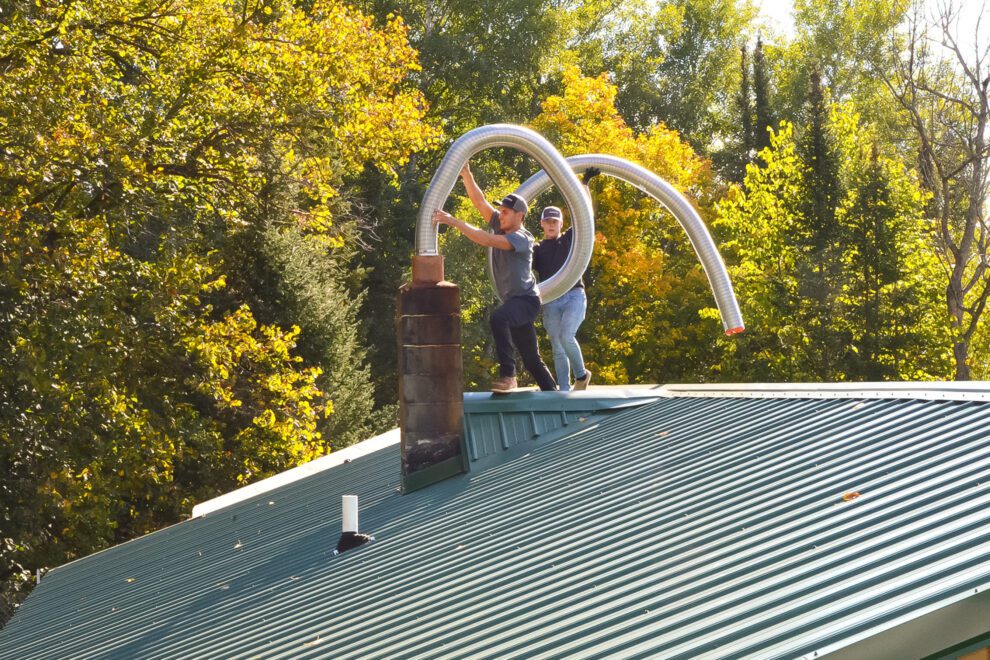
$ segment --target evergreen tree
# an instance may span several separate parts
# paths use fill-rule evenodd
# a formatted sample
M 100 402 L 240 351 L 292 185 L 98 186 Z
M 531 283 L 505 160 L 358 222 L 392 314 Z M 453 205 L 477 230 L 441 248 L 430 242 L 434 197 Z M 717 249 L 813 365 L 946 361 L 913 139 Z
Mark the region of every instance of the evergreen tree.
M 767 63 L 764 55 L 762 38 L 758 37 L 753 56 L 753 91 L 755 103 L 755 117 L 754 136 L 755 148 L 758 152 L 770 146 L 770 140 L 769 129 L 774 128 L 775 123 L 771 107 L 770 92 L 770 85 L 767 68 Z
M 784 121 L 765 154 L 765 167 L 749 169 L 743 187 L 733 187 L 718 207 L 717 231 L 728 238 L 723 247 L 748 328 L 742 336 L 724 342 L 723 378 L 744 381 L 919 379 L 945 378 L 951 371 L 949 328 L 939 305 L 939 260 L 925 245 L 924 198 L 913 177 L 896 160 L 883 154 L 874 134 L 849 107 L 818 107 L 824 96 L 808 105 L 809 122 L 818 112 L 822 122 L 805 127 L 801 140 L 795 139 L 792 124 Z M 818 186 L 830 191 L 815 200 Z
M 347 247 L 329 248 L 292 226 L 262 225 L 238 236 L 229 242 L 225 252 L 229 264 L 228 295 L 253 300 L 252 310 L 260 322 L 282 326 L 298 326 L 297 351 L 307 364 L 319 366 L 321 373 L 315 383 L 326 395 L 327 410 L 317 426 L 332 448 L 338 449 L 368 437 L 374 429 L 373 418 L 374 399 L 365 350 L 361 341 L 359 317 L 365 297 L 363 290 L 363 270 L 349 267 L 349 253 L 354 251 L 352 240 Z
M 879 381 L 893 377 L 897 371 L 898 348 L 908 341 L 907 328 L 898 328 L 897 334 L 892 335 L 886 331 L 891 319 L 882 318 L 885 311 L 884 294 L 898 283 L 901 267 L 896 224 L 903 219 L 895 214 L 890 186 L 882 171 L 875 144 L 860 186 L 860 194 L 854 201 L 848 213 L 849 241 L 855 249 L 849 250 L 846 262 L 852 276 L 844 296 L 850 313 L 862 320 L 862 331 L 856 352 L 849 359 L 849 376 L 855 380 Z M 901 291 L 898 287 L 891 302 L 900 307 L 908 304 L 909 291 Z M 891 362 L 883 359 L 887 356 L 892 356 Z
M 731 172 L 731 180 L 738 183 L 742 181 L 745 174 L 746 166 L 752 161 L 755 145 L 753 123 L 754 119 L 752 101 L 752 92 L 750 83 L 749 64 L 747 54 L 747 47 L 744 43 L 740 48 L 740 89 L 735 101 L 740 119 L 740 136 L 741 150 L 738 156 L 736 167 Z
M 827 382 L 836 378 L 838 361 L 846 343 L 835 324 L 837 295 L 840 285 L 839 277 L 841 265 L 840 238 L 836 221 L 837 202 L 842 193 L 838 173 L 839 168 L 837 148 L 831 132 L 827 99 L 818 72 L 813 71 L 804 118 L 805 122 L 803 138 L 800 142 L 799 152 L 806 166 L 805 207 L 799 227 L 800 234 L 795 237 L 801 246 L 804 257 L 799 264 L 799 292 L 813 303 L 809 327 L 813 343 L 820 349 L 814 375 Z
M 395 330 L 396 303 L 399 287 L 409 279 L 417 213 L 425 188 L 418 165 L 419 159 L 414 157 L 403 169 L 396 181 L 383 172 L 369 169 L 357 182 L 357 190 L 365 207 L 362 213 L 367 219 L 368 229 L 364 233 L 363 245 L 354 254 L 352 264 L 366 272 L 365 284 L 366 300 L 362 317 L 362 333 L 367 347 L 375 404 L 383 421 L 394 414 L 397 404 L 397 348 Z
M 753 119 L 752 92 L 750 86 L 750 78 L 748 69 L 747 48 L 745 44 L 740 48 L 740 67 L 741 73 L 740 92 L 737 100 L 741 124 L 742 140 L 747 163 L 749 160 L 749 156 L 755 145 L 753 130 Z
M 932 251 L 925 247 L 925 195 L 921 194 L 916 183 L 898 162 L 882 154 L 875 135 L 854 125 L 859 116 L 847 112 L 838 114 L 833 123 L 841 142 L 839 149 L 844 161 L 840 175 L 848 192 L 837 206 L 836 222 L 844 239 L 841 259 L 842 288 L 838 298 L 851 348 L 844 355 L 842 370 L 851 380 L 924 379 L 936 374 L 947 376 L 951 370 L 949 328 L 938 304 L 942 295 L 940 266 Z

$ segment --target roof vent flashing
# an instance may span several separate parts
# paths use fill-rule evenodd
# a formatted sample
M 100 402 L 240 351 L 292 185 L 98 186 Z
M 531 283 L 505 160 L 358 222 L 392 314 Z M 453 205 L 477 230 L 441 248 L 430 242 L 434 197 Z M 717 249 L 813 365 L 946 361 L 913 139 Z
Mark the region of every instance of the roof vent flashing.
M 343 552 L 360 546 L 375 540 L 373 536 L 358 532 L 358 495 L 342 495 L 342 534 L 332 555 L 336 556 Z

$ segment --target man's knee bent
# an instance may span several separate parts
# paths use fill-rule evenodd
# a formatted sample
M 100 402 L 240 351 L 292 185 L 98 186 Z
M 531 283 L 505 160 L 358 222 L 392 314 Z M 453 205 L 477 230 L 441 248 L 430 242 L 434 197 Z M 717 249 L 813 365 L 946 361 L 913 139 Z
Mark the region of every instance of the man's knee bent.
M 503 307 L 500 307 L 493 311 L 490 317 L 490 323 L 493 328 L 497 326 L 504 327 L 509 326 L 509 315 Z

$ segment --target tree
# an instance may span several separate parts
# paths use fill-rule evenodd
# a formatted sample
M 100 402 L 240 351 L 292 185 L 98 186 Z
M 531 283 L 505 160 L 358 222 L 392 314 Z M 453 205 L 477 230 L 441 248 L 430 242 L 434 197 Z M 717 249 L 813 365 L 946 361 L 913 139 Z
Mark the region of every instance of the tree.
M 441 2 L 434 0 L 405 0 L 399 3 L 368 0 L 358 4 L 383 21 L 393 14 L 401 15 L 410 28 L 410 43 L 418 51 L 422 69 L 416 76 L 419 86 L 437 117 L 441 117 L 445 133 L 453 137 L 478 125 L 500 121 L 523 121 L 537 111 L 544 83 L 565 45 L 560 37 L 564 13 L 560 5 L 546 0 L 500 0 L 496 3 L 481 4 L 468 0 Z
M 716 230 L 726 238 L 721 247 L 730 268 L 734 288 L 747 324 L 747 332 L 730 342 L 722 341 L 726 357 L 721 374 L 731 380 L 766 382 L 778 380 L 797 381 L 808 379 L 810 371 L 805 355 L 809 341 L 798 319 L 801 301 L 797 272 L 800 255 L 792 240 L 799 230 L 802 212 L 800 200 L 804 190 L 804 170 L 794 138 L 792 125 L 784 122 L 779 132 L 770 135 L 771 147 L 760 153 L 763 166 L 750 165 L 742 186 L 732 186 L 726 197 L 717 204 Z
M 893 73 L 880 72 L 888 88 L 901 107 L 915 135 L 922 183 L 931 194 L 928 210 L 936 225 L 935 242 L 945 270 L 945 301 L 954 334 L 952 341 L 956 380 L 967 380 L 972 377 L 971 344 L 978 334 L 990 294 L 990 234 L 985 220 L 990 197 L 990 145 L 988 141 L 990 118 L 990 43 L 980 44 L 978 32 L 972 47 L 972 60 L 959 40 L 958 8 L 949 3 L 940 7 L 934 26 L 922 18 L 918 7 L 908 23 L 905 40 L 891 39 L 895 47 Z
M 376 29 L 371 20 L 335 2 L 315 2 L 306 13 L 287 0 L 232 5 L 219 1 L 96 0 L 85 3 L 6 3 L 0 42 L 0 439 L 3 538 L 0 569 L 5 605 L 35 571 L 176 521 L 194 502 L 325 453 L 331 440 L 320 433 L 323 416 L 332 412 L 335 393 L 318 388 L 324 376 L 316 349 L 305 362 L 296 345 L 321 343 L 318 337 L 301 338 L 300 322 L 258 323 L 229 246 L 260 227 L 272 237 L 303 236 L 313 249 L 330 250 L 344 239 L 339 220 L 345 175 L 358 173 L 367 161 L 388 169 L 431 141 L 423 122 L 423 97 L 404 82 L 417 65 L 400 19 Z
M 861 117 L 848 106 L 832 106 L 819 136 L 808 126 L 802 139 L 796 138 L 791 124 L 786 121 L 762 155 L 765 167 L 750 166 L 743 187 L 734 187 L 718 207 L 717 228 L 730 237 L 724 246 L 740 303 L 749 324 L 746 334 L 725 345 L 724 377 L 742 380 L 774 380 L 927 379 L 944 377 L 950 360 L 944 349 L 947 326 L 937 307 L 937 259 L 926 246 L 927 231 L 924 219 L 925 196 L 894 155 L 885 154 L 875 129 L 861 123 Z M 816 200 L 813 191 L 820 186 L 831 191 Z M 836 262 L 824 267 L 820 260 L 828 258 Z M 818 295 L 808 295 L 808 290 L 818 285 Z M 816 165 L 808 160 L 813 156 L 821 159 Z
M 589 309 L 581 340 L 585 356 L 597 379 L 611 383 L 662 382 L 710 379 L 713 360 L 711 348 L 720 331 L 708 283 L 682 228 L 662 206 L 627 184 L 603 177 L 594 181 L 596 216 L 596 245 L 590 272 Z M 710 163 L 696 153 L 676 132 L 659 125 L 641 134 L 626 124 L 615 106 L 618 89 L 603 76 L 586 78 L 574 67 L 564 71 L 565 92 L 545 99 L 542 112 L 533 124 L 566 154 L 606 152 L 640 163 L 697 201 L 705 215 L 715 191 Z
M 731 108 L 734 90 L 738 88 L 738 40 L 755 16 L 750 5 L 731 0 L 669 0 L 659 3 L 631 2 L 621 9 L 615 32 L 605 38 L 605 70 L 614 72 L 614 81 L 618 88 L 616 104 L 620 113 L 635 130 L 644 132 L 661 122 L 680 134 L 698 150 L 716 149 L 718 139 L 734 133 L 734 118 Z
M 794 106 L 800 105 L 813 73 L 817 74 L 823 86 L 829 89 L 833 99 L 843 103 L 854 102 L 866 121 L 881 126 L 889 117 L 890 103 L 873 73 L 884 66 L 884 45 L 888 36 L 904 19 L 910 3 L 906 0 L 876 0 L 872 2 L 847 2 L 840 0 L 796 0 L 794 16 L 797 35 L 794 40 L 797 47 L 791 55 L 791 84 L 785 95 L 797 101 Z
M 764 54 L 762 39 L 758 38 L 754 51 L 753 64 L 753 70 L 756 124 L 755 125 L 755 147 L 757 151 L 761 152 L 770 146 L 770 137 L 769 132 L 771 128 L 776 127 L 770 97 L 770 85 L 766 60 Z
M 799 152 L 807 168 L 805 194 L 802 198 L 803 206 L 795 240 L 805 256 L 798 263 L 799 293 L 812 303 L 814 311 L 811 325 L 808 329 L 812 343 L 818 348 L 814 374 L 817 380 L 832 381 L 839 373 L 838 364 L 845 342 L 837 326 L 837 295 L 842 285 L 841 260 L 843 242 L 836 216 L 843 190 L 839 175 L 839 154 L 830 119 L 830 108 L 818 73 L 813 71 L 804 116 L 804 134 L 799 143 Z
M 358 238 L 348 236 L 345 245 L 330 250 L 309 238 L 298 228 L 277 226 L 260 218 L 226 242 L 222 255 L 229 271 L 224 296 L 228 301 L 251 300 L 253 315 L 265 324 L 298 325 L 301 330 L 297 340 L 297 352 L 306 364 L 320 365 L 321 373 L 315 381 L 320 390 L 332 394 L 333 413 L 318 421 L 319 432 L 335 450 L 369 437 L 375 432 L 386 430 L 378 424 L 365 347 L 361 341 L 360 315 L 364 299 L 363 286 L 365 273 L 350 266 Z
M 755 146 L 755 140 L 753 124 L 754 118 L 754 112 L 752 102 L 752 94 L 746 44 L 740 47 L 740 88 L 737 103 L 740 119 L 740 125 L 742 153 L 740 160 L 740 170 L 738 176 L 732 178 L 735 182 L 741 181 L 745 171 L 745 166 L 750 163 Z

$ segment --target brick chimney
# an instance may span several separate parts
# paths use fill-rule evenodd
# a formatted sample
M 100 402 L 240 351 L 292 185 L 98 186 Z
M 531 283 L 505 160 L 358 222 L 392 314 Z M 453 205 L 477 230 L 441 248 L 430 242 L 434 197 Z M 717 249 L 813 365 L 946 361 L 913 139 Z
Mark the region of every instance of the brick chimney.
M 402 484 L 403 492 L 410 492 L 467 471 L 464 443 L 463 414 L 463 378 L 459 289 L 455 284 L 443 281 L 443 256 L 413 256 L 413 281 L 402 286 L 398 295 L 397 316 Z

